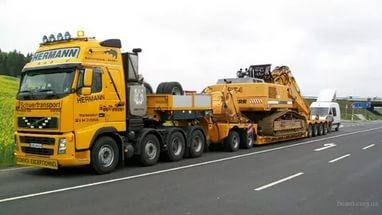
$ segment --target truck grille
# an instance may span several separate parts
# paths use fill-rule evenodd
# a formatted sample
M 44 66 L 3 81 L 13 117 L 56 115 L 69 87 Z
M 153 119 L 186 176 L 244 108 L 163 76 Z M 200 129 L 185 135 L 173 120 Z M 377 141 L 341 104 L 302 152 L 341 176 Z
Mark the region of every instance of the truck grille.
M 26 147 L 22 146 L 24 147 L 21 147 L 22 152 L 25 153 L 41 155 L 53 155 L 54 151 L 53 149 L 42 148 L 38 148 Z
M 57 129 L 58 127 L 58 118 L 54 117 L 18 117 L 18 127 L 21 128 L 41 129 Z
M 48 145 L 54 145 L 55 141 L 55 139 L 54 138 L 46 137 L 40 137 L 24 136 L 20 136 L 20 142 L 25 143 L 36 143 Z

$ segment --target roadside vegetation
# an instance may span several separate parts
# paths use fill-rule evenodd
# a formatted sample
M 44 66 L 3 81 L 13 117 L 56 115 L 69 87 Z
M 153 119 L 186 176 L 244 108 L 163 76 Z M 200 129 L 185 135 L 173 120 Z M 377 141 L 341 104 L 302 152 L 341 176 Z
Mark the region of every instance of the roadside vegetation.
M 0 75 L 0 117 L 0 167 L 14 166 L 15 160 L 13 155 L 14 145 L 13 133 L 14 131 L 13 121 L 14 117 L 14 112 L 15 96 L 17 91 L 18 85 L 18 79 L 14 77 Z

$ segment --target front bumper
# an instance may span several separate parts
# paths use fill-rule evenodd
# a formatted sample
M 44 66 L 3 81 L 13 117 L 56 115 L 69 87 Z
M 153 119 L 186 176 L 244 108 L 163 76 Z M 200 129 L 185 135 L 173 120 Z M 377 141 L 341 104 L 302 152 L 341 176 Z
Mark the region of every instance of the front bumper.
M 86 165 L 90 164 L 90 150 L 75 151 L 75 141 L 74 134 L 71 132 L 60 134 L 39 134 L 33 133 L 15 132 L 16 150 L 15 149 L 16 162 L 21 165 L 36 166 L 46 168 L 56 169 L 60 167 L 71 166 L 79 166 Z M 66 152 L 60 155 L 58 152 L 59 139 L 64 138 L 66 139 Z

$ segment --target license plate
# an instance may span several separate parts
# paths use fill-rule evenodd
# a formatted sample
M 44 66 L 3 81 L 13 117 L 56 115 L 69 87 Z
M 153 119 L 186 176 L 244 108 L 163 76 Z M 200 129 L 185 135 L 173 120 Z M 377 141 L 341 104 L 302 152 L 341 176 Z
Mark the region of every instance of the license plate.
M 57 160 L 47 159 L 37 158 L 33 158 L 17 157 L 16 159 L 16 163 L 22 165 L 34 166 L 46 168 L 53 169 L 58 169 L 58 164 Z
M 42 144 L 36 143 L 30 143 L 30 145 L 29 143 L 30 147 L 35 148 L 42 148 Z

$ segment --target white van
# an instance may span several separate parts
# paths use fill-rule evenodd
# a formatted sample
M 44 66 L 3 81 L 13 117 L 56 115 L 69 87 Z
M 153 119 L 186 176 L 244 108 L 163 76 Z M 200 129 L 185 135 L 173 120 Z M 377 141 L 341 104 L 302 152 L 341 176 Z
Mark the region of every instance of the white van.
M 328 119 L 332 121 L 331 126 L 337 131 L 338 131 L 340 127 L 341 121 L 341 114 L 339 105 L 337 102 L 333 102 L 336 100 L 336 91 L 332 89 L 327 89 L 321 91 L 319 96 L 318 96 L 317 100 L 310 105 L 311 115 L 312 119 L 319 117 L 319 119 Z

